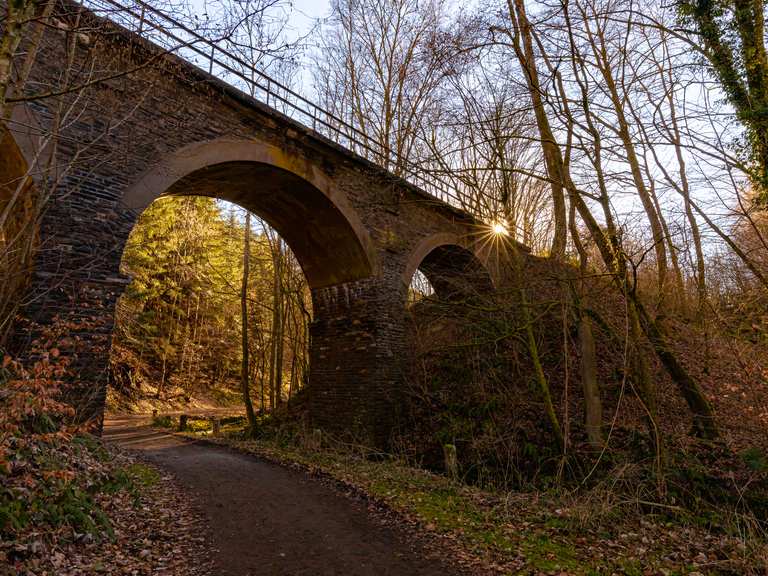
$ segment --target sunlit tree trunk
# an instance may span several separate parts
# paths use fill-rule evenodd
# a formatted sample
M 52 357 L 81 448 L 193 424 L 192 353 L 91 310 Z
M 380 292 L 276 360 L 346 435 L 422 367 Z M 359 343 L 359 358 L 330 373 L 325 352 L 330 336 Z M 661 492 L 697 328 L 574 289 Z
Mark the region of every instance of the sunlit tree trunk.
M 250 265 L 250 251 L 251 217 L 250 212 L 246 212 L 244 235 L 243 264 L 243 270 L 241 294 L 241 317 L 242 349 L 241 376 L 241 384 L 242 396 L 250 429 L 253 430 L 256 425 L 256 420 L 250 396 L 250 381 L 249 358 L 250 354 L 249 343 L 248 298 L 248 288 Z
M 273 268 L 272 313 L 272 327 L 270 347 L 270 403 L 273 410 L 278 407 L 281 400 L 282 372 L 282 345 L 283 333 L 282 302 L 283 298 L 282 289 L 282 259 L 281 240 L 276 237 L 270 243 Z

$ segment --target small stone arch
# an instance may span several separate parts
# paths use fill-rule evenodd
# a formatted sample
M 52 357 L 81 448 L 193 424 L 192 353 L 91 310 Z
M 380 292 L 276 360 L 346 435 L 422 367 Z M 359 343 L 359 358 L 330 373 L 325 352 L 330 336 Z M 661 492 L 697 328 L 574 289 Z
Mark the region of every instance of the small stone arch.
M 458 236 L 451 233 L 436 233 L 421 240 L 411 254 L 402 275 L 402 283 L 406 293 L 414 274 L 419 270 L 425 275 L 434 289 L 437 297 L 443 300 L 463 300 L 492 292 L 495 288 L 492 276 L 488 269 L 475 250 Z
M 297 153 L 288 153 L 276 146 L 255 140 L 221 138 L 189 145 L 171 154 L 149 169 L 125 193 L 122 200 L 123 206 L 137 214 L 158 197 L 168 195 L 199 195 L 219 198 L 238 204 L 265 219 L 286 241 L 297 257 L 311 287 L 315 289 L 370 277 L 376 273 L 376 253 L 367 230 L 343 194 L 321 170 L 304 156 Z

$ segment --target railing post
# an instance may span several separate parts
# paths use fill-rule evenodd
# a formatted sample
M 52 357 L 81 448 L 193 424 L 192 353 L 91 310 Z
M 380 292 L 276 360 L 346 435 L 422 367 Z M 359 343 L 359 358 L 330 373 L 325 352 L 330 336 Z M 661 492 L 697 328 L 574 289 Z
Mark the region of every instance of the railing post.
M 215 52 L 215 47 L 212 43 L 211 48 L 211 52 L 209 62 L 209 74 L 213 75 L 212 74 L 213 65 Z

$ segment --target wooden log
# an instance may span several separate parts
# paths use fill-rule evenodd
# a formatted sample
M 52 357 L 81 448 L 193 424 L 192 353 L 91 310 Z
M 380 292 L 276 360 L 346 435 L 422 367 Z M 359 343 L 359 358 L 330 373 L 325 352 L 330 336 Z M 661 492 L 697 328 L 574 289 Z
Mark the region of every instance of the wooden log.
M 458 467 L 456 446 L 452 444 L 445 444 L 443 447 L 446 474 L 453 480 L 458 480 Z
M 304 448 L 308 451 L 318 451 L 322 446 L 322 431 L 319 429 L 313 429 L 307 432 L 306 434 L 302 435 Z

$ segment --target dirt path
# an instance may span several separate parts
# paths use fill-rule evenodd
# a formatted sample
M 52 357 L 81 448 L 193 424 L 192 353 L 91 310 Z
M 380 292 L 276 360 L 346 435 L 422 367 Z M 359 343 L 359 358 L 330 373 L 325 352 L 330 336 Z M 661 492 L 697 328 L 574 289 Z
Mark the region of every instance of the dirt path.
M 301 473 L 222 448 L 185 440 L 148 427 L 144 421 L 135 417 L 106 419 L 104 439 L 140 452 L 147 460 L 173 474 L 191 493 L 209 521 L 211 541 L 216 549 L 216 572 L 212 576 L 330 575 L 347 576 L 450 576 L 453 572 L 438 560 L 427 560 L 407 542 L 407 537 L 371 518 L 363 504 L 345 497 L 330 487 Z

